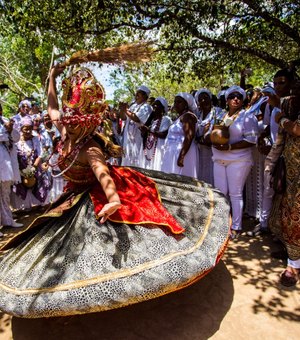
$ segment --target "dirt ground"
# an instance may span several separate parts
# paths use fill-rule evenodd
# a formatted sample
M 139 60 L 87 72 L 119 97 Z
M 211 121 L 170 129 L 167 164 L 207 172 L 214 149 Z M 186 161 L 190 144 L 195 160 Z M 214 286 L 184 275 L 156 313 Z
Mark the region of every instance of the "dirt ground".
M 274 243 L 271 236 L 266 236 L 254 239 L 242 234 L 238 240 L 231 241 L 223 258 L 217 266 L 205 277 L 193 285 L 178 292 L 173 293 L 160 298 L 116 310 L 79 316 L 43 319 L 25 319 L 13 317 L 0 312 L 0 340 L 7 340 L 67 340 L 122 339 L 126 340 L 149 339 L 179 340 L 204 339 L 273 339 L 296 340 L 300 339 L 300 283 L 294 288 L 284 288 L 278 282 L 278 278 L 285 265 L 282 260 L 270 259 L 270 252 L 278 249 L 278 245 Z M 18 220 L 27 223 L 32 219 L 33 215 L 20 215 Z M 254 220 L 246 219 L 245 224 L 247 230 L 255 224 Z M 10 237 L 16 230 L 5 230 L 6 237 Z

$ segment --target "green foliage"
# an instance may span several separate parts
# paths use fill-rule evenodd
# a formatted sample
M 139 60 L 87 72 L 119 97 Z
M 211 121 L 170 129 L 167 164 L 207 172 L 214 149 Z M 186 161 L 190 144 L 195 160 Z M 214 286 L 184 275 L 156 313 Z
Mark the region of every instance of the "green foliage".
M 122 85 L 116 94 L 116 98 L 122 98 L 125 92 L 131 95 L 136 82 L 145 82 L 167 96 L 177 90 L 177 84 L 183 89 L 189 90 L 197 85 L 207 86 L 216 90 L 222 85 L 239 82 L 239 71 L 249 63 L 255 72 L 249 81 L 258 85 L 271 78 L 276 69 L 292 65 L 300 65 L 299 0 L 281 0 L 216 0 L 212 1 L 186 0 L 163 0 L 157 1 L 129 0 L 1 0 L 0 5 L 0 82 L 8 83 L 17 99 L 36 91 L 43 100 L 45 91 L 47 76 L 54 51 L 54 59 L 63 58 L 78 50 L 85 49 L 89 50 L 103 48 L 128 41 L 151 40 L 155 42 L 159 52 L 153 65 L 135 66 L 126 66 L 121 71 L 128 74 L 124 83 L 115 77 L 116 84 Z

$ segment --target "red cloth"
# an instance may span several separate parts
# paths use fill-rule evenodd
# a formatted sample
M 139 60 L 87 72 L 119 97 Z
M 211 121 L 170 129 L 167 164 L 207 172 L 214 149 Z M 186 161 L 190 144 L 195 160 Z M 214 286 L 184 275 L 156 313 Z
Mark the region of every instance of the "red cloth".
M 162 206 L 159 194 L 156 187 L 155 182 L 144 175 L 130 168 L 124 167 L 117 167 L 113 166 L 110 170 L 110 174 L 115 183 L 122 205 L 115 213 L 109 216 L 109 221 L 130 224 L 153 224 L 167 227 L 175 234 L 180 234 L 185 230 L 166 209 Z M 93 202 L 96 215 L 100 212 L 104 205 L 108 202 L 100 184 L 97 182 L 90 191 L 90 195 Z

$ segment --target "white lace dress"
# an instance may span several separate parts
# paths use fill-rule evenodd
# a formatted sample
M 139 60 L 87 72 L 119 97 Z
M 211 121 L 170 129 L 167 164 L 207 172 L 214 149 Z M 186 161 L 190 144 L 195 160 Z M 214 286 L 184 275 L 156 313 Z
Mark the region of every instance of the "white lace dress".
M 177 174 L 198 178 L 199 156 L 198 148 L 196 144 L 195 140 L 193 140 L 189 149 L 184 159 L 184 166 L 180 168 L 177 164 L 177 161 L 184 142 L 185 136 L 183 129 L 183 125 L 180 119 L 182 117 L 181 115 L 170 127 L 165 141 L 164 148 L 164 152 L 162 164 L 162 172 Z M 191 113 L 184 113 L 187 114 L 193 114 Z

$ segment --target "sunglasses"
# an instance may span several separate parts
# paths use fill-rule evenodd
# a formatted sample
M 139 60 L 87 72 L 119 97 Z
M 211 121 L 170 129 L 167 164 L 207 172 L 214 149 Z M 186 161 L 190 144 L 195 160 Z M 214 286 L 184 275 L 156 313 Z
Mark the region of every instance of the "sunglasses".
M 231 94 L 226 98 L 230 100 L 233 99 L 237 98 L 239 100 L 243 100 L 243 95 L 239 93 L 235 93 Z

